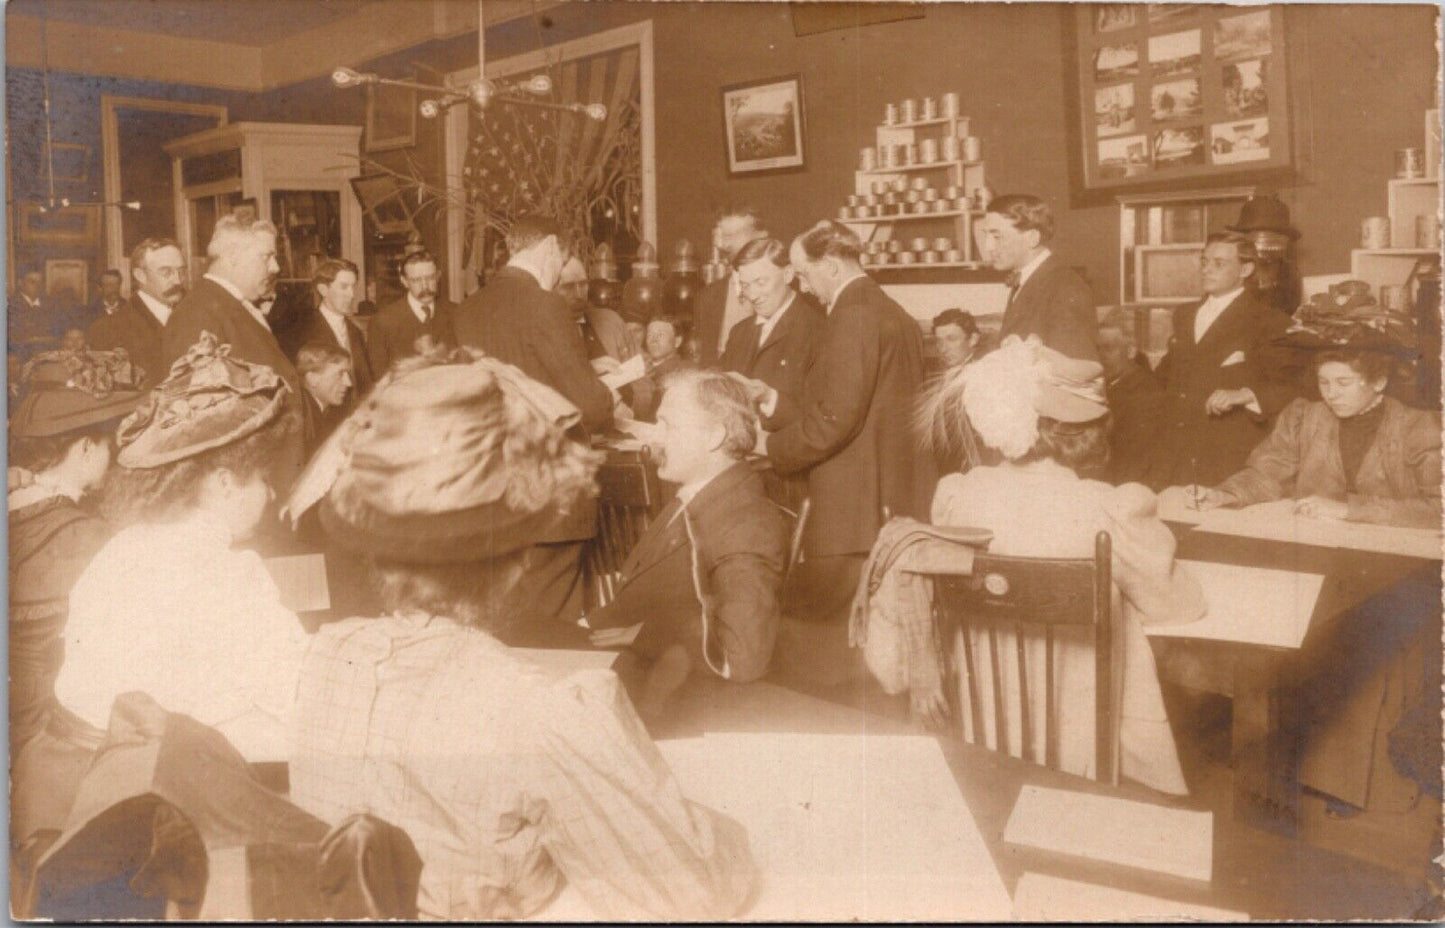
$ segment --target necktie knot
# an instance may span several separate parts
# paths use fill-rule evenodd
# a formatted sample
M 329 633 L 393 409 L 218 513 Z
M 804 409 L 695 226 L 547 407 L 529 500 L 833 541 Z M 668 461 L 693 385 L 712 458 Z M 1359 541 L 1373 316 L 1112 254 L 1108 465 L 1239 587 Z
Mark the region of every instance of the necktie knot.
M 1011 271 L 1006 278 L 1006 283 L 1011 290 L 1017 290 L 1021 284 L 1021 274 L 1017 271 Z

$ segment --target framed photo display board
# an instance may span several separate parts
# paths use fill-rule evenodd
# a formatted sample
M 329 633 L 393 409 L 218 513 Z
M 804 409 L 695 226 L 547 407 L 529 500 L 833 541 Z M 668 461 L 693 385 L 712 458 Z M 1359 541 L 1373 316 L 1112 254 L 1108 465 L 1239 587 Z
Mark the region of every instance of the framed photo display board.
M 1084 188 L 1097 191 L 1160 186 L 1176 180 L 1198 181 L 1292 166 L 1290 113 L 1288 109 L 1284 12 L 1281 6 L 1243 7 L 1178 3 L 1174 4 L 1081 4 L 1074 8 Z

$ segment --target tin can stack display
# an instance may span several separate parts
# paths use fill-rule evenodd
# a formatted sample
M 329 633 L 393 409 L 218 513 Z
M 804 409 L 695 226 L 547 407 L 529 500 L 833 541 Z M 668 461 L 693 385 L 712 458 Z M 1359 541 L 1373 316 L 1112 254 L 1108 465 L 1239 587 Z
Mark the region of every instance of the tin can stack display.
M 993 194 L 984 180 L 983 141 L 970 134 L 970 119 L 962 115 L 960 97 L 955 91 L 886 103 L 873 143 L 859 149 L 854 192 L 846 196 L 838 212 L 838 220 L 853 227 L 865 241 L 863 263 L 871 269 L 983 268 L 975 245 L 974 225 Z

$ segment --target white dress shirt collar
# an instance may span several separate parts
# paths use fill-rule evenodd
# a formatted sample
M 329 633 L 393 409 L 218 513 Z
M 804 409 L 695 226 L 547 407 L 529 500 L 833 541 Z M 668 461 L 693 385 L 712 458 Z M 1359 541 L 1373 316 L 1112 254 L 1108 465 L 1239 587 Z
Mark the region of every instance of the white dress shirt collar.
M 789 295 L 783 305 L 768 318 L 759 322 L 759 329 L 758 348 L 763 347 L 781 319 L 797 298 L 795 293 Z
M 409 306 L 420 322 L 424 324 L 428 322 L 435 310 L 435 302 L 429 306 L 420 302 L 408 291 L 407 298 Z
M 1195 314 L 1194 325 L 1194 338 L 1196 344 L 1200 341 L 1220 316 L 1243 292 L 1243 285 L 1225 294 L 1207 297 Z
M 1019 288 L 1034 274 L 1042 263 L 1050 257 L 1052 253 L 1050 249 L 1044 248 L 1024 265 L 1019 269 L 1018 274 Z
M 246 310 L 261 326 L 269 331 L 270 326 L 265 314 L 253 303 L 244 297 L 241 291 L 231 282 L 223 278 L 207 273 L 203 277 L 216 283 L 238 300 Z
M 171 307 L 158 300 L 143 290 L 136 290 L 142 303 L 159 322 L 163 326 L 167 323 L 172 311 Z
M 827 311 L 830 315 L 838 300 L 841 296 L 851 284 L 858 280 L 868 278 L 866 272 L 860 271 L 841 281 L 827 307 Z
M 332 331 L 340 347 L 344 350 L 351 352 L 348 327 L 344 316 L 323 303 L 320 307 L 322 317 Z

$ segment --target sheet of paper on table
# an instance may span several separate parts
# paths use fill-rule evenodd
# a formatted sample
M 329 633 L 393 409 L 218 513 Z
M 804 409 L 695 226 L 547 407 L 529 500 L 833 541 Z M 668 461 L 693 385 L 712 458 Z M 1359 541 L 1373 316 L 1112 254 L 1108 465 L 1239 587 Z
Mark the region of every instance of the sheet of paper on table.
M 1442 551 L 1442 536 L 1438 530 L 1400 527 L 1297 516 L 1294 512 L 1295 500 L 1284 499 L 1238 509 L 1220 509 L 1208 511 L 1198 527 L 1200 531 L 1286 542 L 1402 555 L 1430 559 L 1440 559 Z
M 612 389 L 617 390 L 646 376 L 646 361 L 644 355 L 640 353 L 621 363 L 614 371 L 599 375 L 599 379 L 606 385 Z
M 329 589 L 324 555 L 320 553 L 267 558 L 263 562 L 280 592 L 281 603 L 288 609 L 297 613 L 326 610 L 330 608 Z
M 688 798 L 732 816 L 744 825 L 764 882 L 756 904 L 740 917 L 752 920 L 1001 920 L 1009 918 L 1011 902 L 988 850 L 935 739 L 921 736 L 708 733 L 702 737 L 658 743 Z
M 609 651 L 515 648 L 513 652 L 541 667 L 544 672 L 559 678 L 578 671 L 593 669 L 610 669 L 618 656 L 617 652 Z
M 1324 580 L 1322 575 L 1185 560 L 1179 560 L 1179 564 L 1201 584 L 1207 606 L 1206 614 L 1195 622 L 1173 625 L 1144 625 L 1145 634 L 1152 637 L 1176 637 L 1234 642 L 1292 649 L 1300 648 L 1308 629 Z
M 1209 882 L 1212 874 L 1212 813 L 1176 809 L 1112 797 L 1024 785 L 1003 833 L 1006 842 Z
M 1031 922 L 1065 921 L 1076 922 L 1109 921 L 1168 921 L 1237 922 L 1249 919 L 1248 913 L 1192 903 L 1188 903 L 1030 872 L 1026 872 L 1020 878 L 1015 889 L 1013 915 L 1015 920 Z
M 1182 487 L 1169 487 L 1159 493 L 1157 499 L 1157 514 L 1159 519 L 1169 522 L 1197 525 L 1203 520 L 1207 513 L 1196 508 L 1191 505 Z

